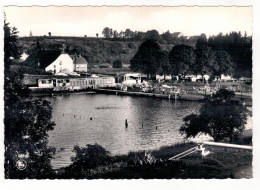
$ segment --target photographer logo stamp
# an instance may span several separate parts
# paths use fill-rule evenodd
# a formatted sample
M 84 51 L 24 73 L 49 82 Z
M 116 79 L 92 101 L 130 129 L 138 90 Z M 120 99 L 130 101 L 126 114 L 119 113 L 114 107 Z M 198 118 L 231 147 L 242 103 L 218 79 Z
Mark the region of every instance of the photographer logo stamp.
M 16 167 L 20 170 L 24 170 L 27 166 L 27 162 L 23 159 L 19 159 L 16 163 Z

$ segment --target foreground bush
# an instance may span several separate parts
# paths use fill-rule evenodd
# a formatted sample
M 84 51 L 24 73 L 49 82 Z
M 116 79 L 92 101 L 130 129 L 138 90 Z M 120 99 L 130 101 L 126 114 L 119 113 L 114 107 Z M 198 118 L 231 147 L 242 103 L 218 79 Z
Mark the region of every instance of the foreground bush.
M 97 144 L 91 145 L 87 144 L 86 147 L 79 147 L 78 145 L 74 146 L 73 152 L 77 153 L 76 154 L 76 156 L 71 159 L 73 163 L 72 167 L 77 168 L 87 169 L 91 169 L 97 167 L 101 165 L 106 165 L 110 163 L 111 163 L 112 159 L 109 152 L 107 151 L 101 146 Z

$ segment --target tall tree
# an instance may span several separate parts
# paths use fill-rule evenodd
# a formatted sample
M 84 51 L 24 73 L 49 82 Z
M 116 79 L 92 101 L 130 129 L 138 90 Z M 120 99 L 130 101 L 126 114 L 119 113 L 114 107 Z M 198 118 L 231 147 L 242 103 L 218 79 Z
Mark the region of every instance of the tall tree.
M 51 169 L 50 158 L 55 154 L 55 147 L 48 147 L 48 131 L 52 130 L 55 124 L 51 121 L 52 115 L 52 109 L 49 102 L 45 100 L 31 98 L 27 89 L 21 83 L 21 77 L 20 73 L 9 72 L 5 74 L 5 94 L 4 98 L 5 102 L 5 116 L 4 120 L 5 128 L 5 174 L 6 178 L 46 178 Z M 19 160 L 23 160 L 27 163 L 27 167 L 23 170 L 19 170 L 16 165 Z
M 165 76 L 166 78 L 166 75 L 170 75 L 171 73 L 171 67 L 169 63 L 169 52 L 164 50 L 162 50 L 159 52 L 159 56 L 158 61 L 159 59 L 159 64 L 160 64 L 158 69 L 157 72 L 159 74 L 161 74 Z
M 131 36 L 131 32 L 133 32 L 129 29 L 126 29 L 124 34 L 125 36 L 125 38 L 130 38 Z
M 218 69 L 213 71 L 213 72 L 216 76 L 220 76 L 220 78 L 222 74 L 225 75 L 233 75 L 234 71 L 234 65 L 229 54 L 225 51 L 216 51 L 216 61 L 218 65 Z
M 124 37 L 124 32 L 121 30 L 119 33 L 119 37 L 122 38 Z
M 107 27 L 105 27 L 102 32 L 102 33 L 104 37 L 105 38 L 109 38 L 110 36 L 110 29 Z
M 219 70 L 218 65 L 216 61 L 216 57 L 215 53 L 211 48 L 204 45 L 200 45 L 195 51 L 196 55 L 196 63 L 194 67 L 194 70 L 195 74 L 200 74 L 203 76 L 207 74 L 207 75 L 211 75 L 212 74 L 214 70 Z
M 109 30 L 109 38 L 112 38 L 113 36 L 113 29 L 111 27 Z
M 50 160 L 56 149 L 48 146 L 48 131 L 53 129 L 54 124 L 51 120 L 52 116 L 52 109 L 48 101 L 39 99 L 32 99 L 28 90 L 21 82 L 23 78 L 23 73 L 19 72 L 11 72 L 8 68 L 5 69 L 4 94 L 4 109 L 5 113 L 4 122 L 5 128 L 4 132 L 5 134 L 4 138 L 5 150 L 5 178 L 44 178 L 51 170 Z M 12 36 L 12 30 L 7 23 L 4 27 L 5 33 L 5 47 L 6 49 L 5 60 L 10 60 L 10 56 L 19 57 L 19 53 L 17 45 L 17 36 Z M 23 163 L 27 163 L 27 167 L 20 171 L 16 164 L 23 159 Z M 16 35 L 19 32 L 15 32 Z
M 18 45 L 18 33 L 17 28 L 13 27 L 10 27 L 8 22 L 4 18 L 4 62 L 6 67 L 8 67 L 12 61 L 12 58 L 17 59 L 19 59 L 21 55 L 21 50 L 19 46 Z
M 201 133 L 209 135 L 217 142 L 221 141 L 225 138 L 229 138 L 230 142 L 232 142 L 235 136 L 241 134 L 244 130 L 247 118 L 249 112 L 247 108 L 238 102 L 230 100 L 231 97 L 234 96 L 234 93 L 226 92 L 229 90 L 223 90 L 217 94 L 213 100 L 206 102 L 201 108 L 198 114 L 192 114 L 187 116 L 183 119 L 184 123 L 180 128 L 180 132 L 186 136 L 186 138 L 194 137 Z
M 161 35 L 164 40 L 169 44 L 171 44 L 173 40 L 172 37 L 172 36 L 169 30 L 168 31 L 164 33 Z
M 200 48 L 200 46 L 206 46 L 207 44 L 207 38 L 205 34 L 203 32 L 199 37 L 196 42 L 196 48 Z
M 186 76 L 184 75 L 190 74 L 194 74 L 193 70 L 195 62 L 196 62 L 196 56 L 193 48 L 189 46 L 183 45 L 177 45 L 173 47 L 169 55 L 169 62 L 172 70 L 172 74 L 174 75 L 178 75 L 180 74 Z
M 158 42 L 161 42 L 162 40 L 161 36 L 160 36 L 158 31 L 156 30 L 150 30 L 146 32 L 146 39 L 149 39 L 154 40 Z
M 130 68 L 134 71 L 140 71 L 146 74 L 149 79 L 149 76 L 155 75 L 160 65 L 161 48 L 160 47 L 156 41 L 152 40 L 147 40 L 143 42 L 138 49 L 137 53 L 134 56 L 130 61 Z
M 48 32 L 48 35 L 51 36 L 51 32 Z
M 113 32 L 113 38 L 118 38 L 118 33 L 115 29 Z

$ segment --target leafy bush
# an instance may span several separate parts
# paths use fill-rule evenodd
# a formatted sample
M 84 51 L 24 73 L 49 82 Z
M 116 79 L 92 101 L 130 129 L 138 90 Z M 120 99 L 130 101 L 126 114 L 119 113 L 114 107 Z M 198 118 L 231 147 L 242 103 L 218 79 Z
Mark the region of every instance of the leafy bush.
M 101 146 L 97 144 L 91 145 L 89 144 L 85 146 L 87 147 L 79 147 L 78 145 L 74 146 L 73 152 L 77 153 L 76 154 L 76 156 L 71 159 L 73 163 L 73 166 L 77 168 L 87 169 L 91 169 L 97 167 L 101 165 L 105 165 L 111 163 L 112 159 L 109 152 L 107 151 Z

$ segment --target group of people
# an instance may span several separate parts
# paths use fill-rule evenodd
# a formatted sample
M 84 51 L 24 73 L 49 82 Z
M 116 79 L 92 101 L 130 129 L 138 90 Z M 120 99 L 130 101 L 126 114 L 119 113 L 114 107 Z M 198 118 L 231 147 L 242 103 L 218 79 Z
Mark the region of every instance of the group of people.
M 142 83 L 138 83 L 132 86 L 121 85 L 119 86 L 120 90 L 127 91 L 145 92 L 149 93 L 153 93 L 169 95 L 173 95 L 178 94 L 178 95 L 185 94 L 194 93 L 211 95 L 215 93 L 219 88 L 220 87 L 210 87 L 208 83 L 204 86 L 196 86 L 191 87 L 174 85 L 170 85 L 159 83 L 148 82 L 144 82 Z

